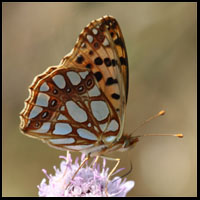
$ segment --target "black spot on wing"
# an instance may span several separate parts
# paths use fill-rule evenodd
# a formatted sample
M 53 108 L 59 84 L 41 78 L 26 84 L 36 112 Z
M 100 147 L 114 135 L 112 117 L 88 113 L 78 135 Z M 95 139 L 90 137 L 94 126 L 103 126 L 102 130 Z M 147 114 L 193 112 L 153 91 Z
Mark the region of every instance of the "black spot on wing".
M 110 77 L 106 80 L 106 84 L 107 86 L 118 83 L 117 79 L 112 79 L 114 78 Z
M 104 62 L 107 67 L 111 66 L 111 64 L 112 64 L 110 59 L 109 58 L 105 58 L 104 61 Z
M 115 66 L 116 65 L 116 61 L 117 60 L 113 59 L 110 61 L 112 62 L 112 66 Z
M 124 48 L 124 44 L 122 40 L 120 39 L 122 38 L 116 38 L 118 39 L 114 40 L 114 43 L 117 45 L 122 46 L 120 47 Z
M 84 57 L 81 55 L 79 55 L 76 60 L 76 61 L 78 64 L 82 64 L 83 60 L 84 62 Z
M 126 65 L 127 67 L 127 63 L 125 58 L 124 57 L 120 57 L 121 66 L 122 65 Z
M 120 99 L 120 95 L 115 93 L 114 92 L 111 96 L 112 98 L 117 100 Z
M 91 69 L 91 67 L 92 67 L 90 63 L 88 63 L 85 67 L 89 69 Z
M 97 65 L 102 65 L 103 62 L 101 58 L 100 57 L 96 57 L 98 58 L 95 58 L 94 63 Z
M 94 74 L 98 82 L 103 78 L 101 77 L 103 77 L 101 72 L 98 72 L 94 73 Z

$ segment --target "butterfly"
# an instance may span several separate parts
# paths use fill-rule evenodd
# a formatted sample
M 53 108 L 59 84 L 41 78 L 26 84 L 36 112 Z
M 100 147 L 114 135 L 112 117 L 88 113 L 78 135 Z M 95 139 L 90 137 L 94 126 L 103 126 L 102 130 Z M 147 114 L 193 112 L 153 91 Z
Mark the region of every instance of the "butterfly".
M 138 137 L 133 137 L 123 134 L 125 113 L 128 96 L 128 59 L 125 44 L 121 30 L 117 21 L 111 16 L 105 16 L 101 18 L 93 21 L 83 29 L 72 51 L 63 58 L 58 66 L 49 67 L 45 72 L 35 77 L 29 88 L 29 97 L 25 100 L 25 104 L 24 108 L 20 114 L 21 123 L 20 128 L 23 133 L 28 136 L 39 139 L 51 146 L 63 150 L 78 151 L 83 152 L 91 156 L 104 154 L 108 152 L 116 150 L 123 151 L 129 148 L 134 143 L 138 141 Z

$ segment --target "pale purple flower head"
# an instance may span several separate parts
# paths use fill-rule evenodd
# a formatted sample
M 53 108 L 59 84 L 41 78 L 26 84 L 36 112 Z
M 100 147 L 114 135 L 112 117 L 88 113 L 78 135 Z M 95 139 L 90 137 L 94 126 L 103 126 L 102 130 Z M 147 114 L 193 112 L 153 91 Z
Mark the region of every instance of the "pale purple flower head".
M 49 181 L 47 185 L 45 177 L 38 186 L 39 191 L 38 193 L 40 197 L 100 197 L 107 196 L 105 191 L 105 187 L 108 177 L 108 172 L 109 168 L 106 168 L 106 161 L 104 158 L 102 168 L 100 171 L 100 165 L 98 164 L 91 167 L 86 164 L 81 168 L 72 181 L 72 178 L 75 172 L 76 172 L 80 165 L 77 157 L 74 163 L 72 163 L 72 159 L 70 153 L 68 153 L 67 157 L 61 156 L 60 157 L 66 160 L 62 161 L 60 165 L 60 169 L 57 169 L 54 165 L 55 175 L 48 175 L 45 169 L 42 169 Z M 126 181 L 126 179 L 123 180 L 119 177 L 115 177 L 111 180 L 109 180 L 107 188 L 109 196 L 116 197 L 125 197 L 128 192 L 134 187 L 134 181 Z M 84 160 L 85 155 L 83 154 L 80 161 Z M 67 187 L 67 186 L 71 180 L 71 184 Z M 122 171 L 121 169 L 116 172 Z

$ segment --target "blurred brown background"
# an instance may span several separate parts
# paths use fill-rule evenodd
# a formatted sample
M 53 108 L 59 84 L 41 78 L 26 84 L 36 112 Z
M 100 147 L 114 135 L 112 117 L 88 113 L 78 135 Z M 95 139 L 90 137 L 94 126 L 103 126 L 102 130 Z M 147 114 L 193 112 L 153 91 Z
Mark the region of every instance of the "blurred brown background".
M 197 111 L 197 78 L 196 74 L 197 68 L 197 3 L 191 3 L 3 3 L 3 140 L 3 196 L 37 196 L 37 186 L 45 175 L 41 171 L 42 167 L 47 169 L 48 173 L 54 173 L 53 165 L 59 166 L 60 160 L 58 156 L 66 153 L 51 148 L 39 141 L 23 136 L 19 130 L 19 112 L 23 109 L 24 101 L 28 96 L 28 87 L 35 76 L 41 73 L 49 66 L 58 64 L 63 56 L 71 50 L 81 30 L 92 20 L 107 14 L 114 16 L 118 20 L 125 39 L 129 58 L 130 74 L 129 98 L 127 108 L 125 132 L 132 132 L 139 123 L 162 109 L 166 110 L 166 115 L 155 120 L 138 130 L 136 134 L 153 133 L 183 133 L 185 138 L 181 139 L 170 137 L 148 137 L 142 138 L 135 148 L 126 153 L 113 153 L 113 157 L 121 157 L 120 167 L 126 167 L 127 172 L 132 161 L 133 171 L 127 176 L 128 180 L 135 180 L 136 184 L 133 190 L 129 192 L 127 196 L 196 196 L 197 148 L 197 123 L 196 119 Z M 74 158 L 81 154 L 73 152 Z M 108 166 L 112 167 L 114 163 L 110 162 Z

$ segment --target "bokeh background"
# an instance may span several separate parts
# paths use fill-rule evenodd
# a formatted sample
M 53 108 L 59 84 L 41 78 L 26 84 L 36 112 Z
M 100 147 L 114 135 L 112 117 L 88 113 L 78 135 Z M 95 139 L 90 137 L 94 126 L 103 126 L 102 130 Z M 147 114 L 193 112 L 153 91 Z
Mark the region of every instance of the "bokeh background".
M 3 127 L 3 155 L 3 162 L 2 178 L 3 196 L 37 196 L 37 186 L 45 176 L 41 171 L 43 167 L 50 173 L 54 173 L 53 165 L 59 166 L 60 160 L 58 156 L 66 153 L 49 147 L 41 142 L 24 136 L 19 132 L 19 112 L 23 109 L 24 101 L 28 96 L 28 87 L 35 76 L 43 72 L 48 66 L 57 65 L 63 56 L 71 50 L 81 30 L 92 20 L 107 14 L 114 16 L 118 21 L 122 30 L 125 40 L 129 58 L 130 74 L 129 96 L 126 114 L 125 132 L 131 133 L 138 124 L 162 109 L 166 109 L 166 115 L 154 120 L 137 131 L 136 135 L 151 133 L 184 133 L 184 139 L 169 137 L 148 137 L 142 138 L 135 148 L 125 153 L 113 153 L 112 156 L 121 158 L 120 167 L 127 167 L 122 174 L 129 170 L 131 160 L 133 167 L 132 172 L 127 176 L 128 180 L 135 180 L 136 185 L 128 194 L 128 196 L 197 196 L 197 178 L 197 74 L 197 3 L 192 3 L 3 3 L 3 87 L 3 113 L 2 117 Z M 107 166 L 111 167 L 115 164 L 109 161 Z M 79 156 L 79 153 L 73 153 L 73 157 Z

